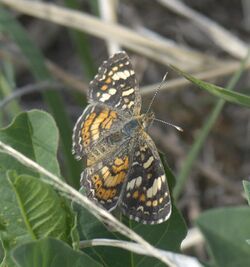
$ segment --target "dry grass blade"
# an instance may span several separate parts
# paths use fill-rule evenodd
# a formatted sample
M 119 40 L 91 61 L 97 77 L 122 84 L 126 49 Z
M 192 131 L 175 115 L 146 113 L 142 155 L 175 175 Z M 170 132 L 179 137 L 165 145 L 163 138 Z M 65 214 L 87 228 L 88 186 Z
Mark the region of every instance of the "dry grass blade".
M 248 50 L 248 46 L 244 42 L 224 28 L 217 23 L 206 17 L 198 12 L 193 10 L 183 3 L 178 0 L 158 0 L 158 2 L 180 15 L 181 15 L 191 20 L 197 24 L 197 26 L 207 33 L 214 42 L 222 49 L 226 51 L 236 58 L 242 59 L 246 57 Z
M 144 36 L 149 38 L 150 39 L 155 40 L 155 42 L 162 43 L 163 45 L 167 45 L 169 46 L 169 50 L 167 54 L 165 55 L 169 57 L 169 62 L 177 62 L 179 65 L 182 61 L 182 64 L 185 66 L 191 63 L 194 64 L 194 62 L 198 62 L 203 63 L 207 68 L 207 63 L 214 65 L 219 64 L 219 63 L 215 57 L 209 56 L 209 57 L 188 47 L 179 44 L 175 41 L 162 36 L 153 31 L 150 30 L 142 26 L 137 26 L 136 28 L 138 32 L 142 34 Z
M 99 5 L 99 9 L 101 18 L 105 21 L 111 23 L 117 23 L 116 9 L 118 4 L 118 2 L 117 0 L 113 0 L 107 1 L 100 0 L 98 1 Z M 111 55 L 120 50 L 121 50 L 119 45 L 117 42 L 111 41 L 107 41 L 107 46 L 109 54 L 110 55 Z
M 80 92 L 86 94 L 88 90 L 88 85 L 84 83 L 84 82 L 73 75 L 63 70 L 62 68 L 48 60 L 46 60 L 46 64 L 49 69 L 58 80 L 67 85 L 75 90 Z M 225 76 L 229 75 L 235 72 L 239 67 L 240 63 L 237 61 L 222 61 L 220 65 L 212 69 L 201 72 L 197 72 L 193 74 L 196 78 L 203 80 L 208 80 Z M 184 78 L 181 77 L 179 78 L 169 80 L 162 86 L 161 91 L 167 90 L 171 90 L 184 89 L 184 87 L 191 83 Z M 7 58 L 16 64 L 21 66 L 25 65 L 25 59 L 16 51 L 12 50 L 8 52 L 0 50 L 0 58 Z M 160 85 L 158 83 L 150 85 L 141 87 L 140 91 L 142 95 L 146 95 L 154 93 L 156 88 Z M 246 70 L 250 68 L 250 61 L 246 63 Z
M 48 171 L 38 164 L 25 156 L 13 148 L 7 145 L 0 141 L 0 148 L 3 152 L 8 154 L 26 166 L 48 177 L 49 178 L 44 181 L 54 187 L 70 199 L 88 210 L 92 214 L 101 221 L 106 224 L 110 226 L 128 238 L 136 242 L 142 246 L 149 256 L 155 257 L 170 267 L 177 267 L 166 255 L 162 255 L 159 251 L 140 236 L 119 221 L 107 211 L 97 206 L 90 200 L 79 192 L 61 180 L 60 178 Z
M 106 22 L 82 12 L 72 10 L 54 5 L 55 4 L 48 4 L 41 2 L 33 2 L 25 0 L 0 0 L 1 3 L 17 11 L 36 17 L 50 21 L 64 26 L 73 28 L 90 34 L 108 41 L 114 41 L 129 49 L 144 55 L 167 66 L 169 63 L 167 54 L 171 53 L 169 44 L 162 41 L 160 42 L 154 39 L 146 37 L 120 25 Z M 207 57 L 196 56 L 198 57 L 193 57 L 189 64 L 182 64 L 174 63 L 179 67 L 183 69 L 188 69 L 197 68 L 205 63 L 209 64 Z

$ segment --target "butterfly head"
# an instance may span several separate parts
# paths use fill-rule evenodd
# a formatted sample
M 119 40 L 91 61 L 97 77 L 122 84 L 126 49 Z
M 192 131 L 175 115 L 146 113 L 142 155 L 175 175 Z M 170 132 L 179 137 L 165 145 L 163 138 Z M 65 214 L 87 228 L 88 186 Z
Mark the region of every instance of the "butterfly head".
M 149 113 L 142 114 L 141 119 L 140 117 L 142 127 L 144 128 L 142 129 L 148 129 L 149 127 L 152 123 L 155 117 L 153 112 L 149 112 Z

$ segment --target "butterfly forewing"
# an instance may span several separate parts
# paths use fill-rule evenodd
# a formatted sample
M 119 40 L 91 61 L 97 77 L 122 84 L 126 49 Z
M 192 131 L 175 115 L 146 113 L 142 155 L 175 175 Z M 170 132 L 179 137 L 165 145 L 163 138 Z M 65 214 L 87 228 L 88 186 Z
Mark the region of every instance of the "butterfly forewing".
M 74 128 L 73 135 L 73 152 L 79 160 L 82 157 L 90 154 L 96 158 L 94 159 L 99 159 L 98 155 L 103 151 L 102 147 L 106 147 L 113 145 L 109 143 L 109 136 L 113 133 L 121 129 L 123 125 L 124 119 L 122 115 L 118 112 L 104 105 L 96 104 L 94 105 L 88 105 L 78 120 Z
M 127 182 L 122 199 L 122 212 L 130 218 L 145 224 L 156 224 L 167 220 L 171 213 L 171 203 L 166 176 L 158 152 L 151 138 L 143 131 L 143 135 L 138 137 L 138 141 L 134 148 L 133 159 L 130 169 Z
M 139 93 L 138 83 L 137 83 L 134 70 L 126 53 L 124 52 L 120 52 L 115 54 L 102 64 L 99 69 L 98 73 L 95 77 L 90 83 L 89 96 L 89 102 L 95 102 L 104 103 L 114 109 L 122 110 L 124 115 L 124 116 L 139 115 L 141 106 L 141 97 Z

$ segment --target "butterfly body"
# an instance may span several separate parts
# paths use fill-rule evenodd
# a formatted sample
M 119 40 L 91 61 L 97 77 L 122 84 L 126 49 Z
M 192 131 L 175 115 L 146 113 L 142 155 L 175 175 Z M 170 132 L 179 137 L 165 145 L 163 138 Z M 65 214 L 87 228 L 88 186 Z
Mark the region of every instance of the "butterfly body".
M 77 159 L 87 158 L 87 166 L 81 176 L 81 184 L 85 189 L 87 196 L 104 208 L 110 211 L 119 206 L 124 214 L 130 218 L 145 224 L 154 224 L 163 222 L 171 215 L 171 202 L 165 173 L 158 153 L 154 143 L 146 131 L 154 117 L 153 113 L 145 114 L 140 114 L 141 104 L 141 97 L 133 68 L 127 55 L 125 52 L 119 52 L 103 63 L 94 79 L 90 84 L 89 95 L 89 104 L 84 111 L 78 120 L 74 128 L 73 135 L 73 152 Z

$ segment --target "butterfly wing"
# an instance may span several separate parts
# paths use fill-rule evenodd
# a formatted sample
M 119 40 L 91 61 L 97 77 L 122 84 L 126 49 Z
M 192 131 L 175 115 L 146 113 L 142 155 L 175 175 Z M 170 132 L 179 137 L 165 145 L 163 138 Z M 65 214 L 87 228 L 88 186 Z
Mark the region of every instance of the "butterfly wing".
M 112 138 L 107 138 L 116 132 L 120 130 L 123 125 L 124 117 L 118 112 L 113 110 L 107 106 L 98 104 L 94 105 L 88 105 L 81 116 L 79 118 L 74 127 L 72 140 L 73 146 L 73 154 L 79 159 L 86 155 L 94 157 L 93 160 L 99 159 L 102 153 L 102 151 L 108 148 L 111 149 L 114 143 L 112 145 Z
M 85 191 L 86 195 L 104 208 L 110 211 L 116 207 L 123 187 L 126 180 L 130 165 L 131 161 L 131 157 L 129 152 L 131 148 L 131 142 L 127 140 L 120 144 L 119 149 L 115 153 L 107 154 L 106 155 L 105 159 L 102 160 L 85 169 L 81 176 L 81 184 Z
M 101 156 L 105 155 L 105 148 L 112 149 L 112 144 L 108 135 L 112 135 L 121 129 L 125 122 L 135 115 L 139 115 L 141 106 L 141 99 L 134 71 L 127 55 L 125 52 L 120 52 L 115 54 L 106 61 L 104 61 L 95 77 L 90 83 L 89 95 L 88 97 L 91 104 L 87 106 L 75 125 L 73 132 L 73 146 L 72 150 L 78 160 L 79 159 L 88 154 L 89 162 L 93 162 L 97 160 L 101 160 Z
M 143 134 L 139 137 L 134 149 L 133 161 L 131 165 L 126 186 L 123 193 L 121 205 L 123 213 L 129 217 L 129 218 L 145 224 L 158 224 L 168 219 L 171 214 L 171 201 L 167 181 L 162 163 L 155 145 L 151 138 L 144 131 Z
M 113 109 L 122 110 L 124 115 L 131 118 L 131 115 L 139 115 L 141 107 L 141 98 L 138 85 L 133 68 L 128 56 L 125 52 L 118 52 L 111 57 L 100 66 L 98 73 L 95 77 L 90 83 L 89 95 L 88 96 L 90 102 L 105 104 L 113 108 Z

